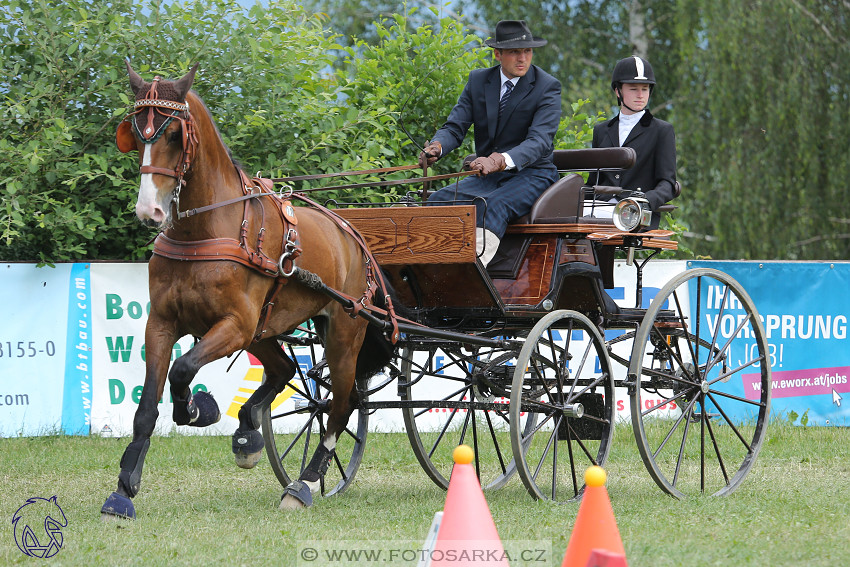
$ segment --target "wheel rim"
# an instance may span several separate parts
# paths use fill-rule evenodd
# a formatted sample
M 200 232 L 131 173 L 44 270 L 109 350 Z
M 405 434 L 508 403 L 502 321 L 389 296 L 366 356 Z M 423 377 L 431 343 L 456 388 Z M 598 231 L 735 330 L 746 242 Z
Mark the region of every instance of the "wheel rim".
M 261 416 L 263 435 L 267 454 L 273 470 L 281 485 L 285 487 L 298 478 L 308 463 L 326 431 L 327 415 L 331 398 L 329 372 L 325 363 L 322 359 L 305 373 L 300 367 L 283 392 Z M 368 428 L 368 413 L 362 405 L 367 399 L 367 394 L 360 392 L 361 404 L 352 414 L 345 430 L 339 435 L 333 458 L 320 486 L 322 496 L 326 497 L 343 492 L 352 482 L 362 460 Z M 311 346 L 311 360 L 317 360 L 315 349 Z M 290 357 L 296 361 L 294 350 L 289 346 Z
M 587 466 L 605 464 L 613 436 L 614 414 L 614 385 L 607 350 L 599 330 L 582 314 L 571 311 L 557 311 L 546 315 L 533 328 L 519 356 L 514 377 L 510 409 L 512 424 L 523 417 L 536 425 L 533 429 L 511 428 L 512 447 L 519 475 L 527 489 L 534 498 L 565 502 L 579 499 L 584 489 L 583 477 Z M 570 413 L 578 410 L 578 403 L 585 409 L 583 414 Z
M 724 273 L 711 269 L 688 270 L 671 280 L 653 300 L 636 335 L 627 380 L 632 391 L 630 408 L 634 432 L 642 458 L 651 476 L 664 491 L 678 498 L 701 493 L 724 495 L 736 489 L 752 467 L 763 441 L 770 409 L 770 365 L 765 333 L 754 304 L 738 282 Z M 693 309 L 685 299 L 689 297 L 698 299 Z M 639 388 L 633 385 L 639 376 Z
M 474 454 L 473 463 L 483 489 L 493 489 L 503 486 L 515 472 L 511 449 L 508 403 L 515 353 L 507 350 L 488 348 L 465 348 L 457 343 L 424 340 L 406 345 L 402 351 L 401 372 L 399 391 L 402 401 L 416 403 L 419 407 L 402 407 L 406 431 L 413 451 L 423 469 L 435 484 L 446 489 L 453 465 L 452 452 L 460 443 L 472 446 Z

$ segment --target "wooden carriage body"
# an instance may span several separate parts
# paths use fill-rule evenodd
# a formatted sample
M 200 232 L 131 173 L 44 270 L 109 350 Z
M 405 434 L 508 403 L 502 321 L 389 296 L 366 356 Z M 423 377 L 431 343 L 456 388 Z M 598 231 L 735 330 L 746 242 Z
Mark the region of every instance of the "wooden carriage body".
M 609 220 L 583 216 L 583 199 L 593 191 L 577 173 L 568 173 L 541 195 L 529 214 L 510 224 L 495 256 L 487 268 L 477 261 L 475 249 L 475 209 L 473 205 L 431 206 L 401 206 L 337 209 L 337 213 L 351 223 L 364 237 L 375 259 L 384 270 L 403 304 L 416 310 L 425 324 L 434 327 L 449 327 L 475 332 L 497 325 L 513 328 L 529 328 L 534 320 L 553 310 L 568 309 L 608 321 L 617 313 L 621 313 L 603 290 L 613 286 L 612 272 L 615 247 L 627 246 L 658 250 L 676 249 L 677 243 L 670 239 L 672 232 L 659 230 L 636 233 L 618 231 Z M 566 150 L 554 152 L 556 165 L 560 171 L 629 167 L 635 158 L 631 148 L 612 148 L 604 150 Z

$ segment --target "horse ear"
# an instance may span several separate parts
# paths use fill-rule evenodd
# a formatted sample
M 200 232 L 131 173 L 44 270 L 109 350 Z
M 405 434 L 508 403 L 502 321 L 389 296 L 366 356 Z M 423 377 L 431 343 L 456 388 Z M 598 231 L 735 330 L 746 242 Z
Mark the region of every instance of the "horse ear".
M 146 84 L 142 77 L 135 72 L 130 65 L 129 60 L 125 60 L 126 67 L 128 72 L 130 83 L 131 88 L 136 96 L 139 91 L 145 88 Z
M 116 134 L 116 144 L 119 150 L 124 154 L 137 149 L 135 137 L 132 131 L 132 124 L 128 121 L 124 120 L 118 126 Z
M 176 81 L 174 85 L 180 100 L 185 100 L 186 95 L 191 87 L 197 70 L 200 64 L 196 63 L 187 73 L 184 77 Z

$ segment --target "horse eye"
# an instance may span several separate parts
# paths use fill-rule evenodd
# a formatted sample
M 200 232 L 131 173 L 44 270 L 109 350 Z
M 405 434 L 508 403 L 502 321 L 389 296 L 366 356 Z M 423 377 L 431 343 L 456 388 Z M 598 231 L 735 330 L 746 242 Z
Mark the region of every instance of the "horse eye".
M 168 137 L 168 142 L 171 143 L 175 143 L 180 142 L 181 138 L 181 132 L 179 131 L 173 131 Z

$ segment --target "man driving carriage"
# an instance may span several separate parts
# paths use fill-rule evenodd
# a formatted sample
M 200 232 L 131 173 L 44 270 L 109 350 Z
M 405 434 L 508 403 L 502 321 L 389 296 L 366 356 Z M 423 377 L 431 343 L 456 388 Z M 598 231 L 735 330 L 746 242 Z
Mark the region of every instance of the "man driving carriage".
M 476 252 L 485 267 L 493 257 L 509 222 L 528 213 L 537 198 L 559 178 L 553 162 L 554 139 L 561 117 L 561 86 L 559 81 L 532 63 L 533 49 L 547 44 L 545 39 L 534 37 L 524 20 L 508 20 L 497 23 L 494 37 L 485 42 L 492 50 L 498 65 L 472 71 L 457 103 L 443 126 L 438 130 L 418 157 L 423 169 L 460 146 L 470 126 L 474 126 L 476 158 L 469 166 L 477 175 L 467 177 L 458 183 L 438 190 L 429 197 L 428 204 L 443 204 L 457 201 L 475 204 L 477 212 Z

